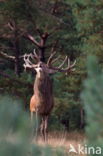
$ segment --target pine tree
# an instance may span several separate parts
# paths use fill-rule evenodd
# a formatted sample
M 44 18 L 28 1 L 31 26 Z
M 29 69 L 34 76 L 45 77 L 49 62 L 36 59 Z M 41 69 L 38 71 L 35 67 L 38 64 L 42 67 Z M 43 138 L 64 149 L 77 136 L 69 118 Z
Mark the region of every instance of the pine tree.
M 86 125 L 87 123 L 86 131 L 88 139 L 88 142 L 90 147 L 93 146 L 94 148 L 99 147 L 102 149 L 102 153 L 98 155 L 100 155 L 102 156 L 103 150 L 103 119 L 102 121 L 103 115 L 103 94 L 102 96 L 103 90 L 103 71 L 101 70 L 96 58 L 97 57 L 91 56 L 93 57 L 89 57 L 87 63 L 88 76 L 84 83 L 84 91 L 83 91 L 81 96 L 82 98 L 85 111 L 86 115 Z M 97 154 L 95 154 L 91 153 L 91 156 L 97 156 Z

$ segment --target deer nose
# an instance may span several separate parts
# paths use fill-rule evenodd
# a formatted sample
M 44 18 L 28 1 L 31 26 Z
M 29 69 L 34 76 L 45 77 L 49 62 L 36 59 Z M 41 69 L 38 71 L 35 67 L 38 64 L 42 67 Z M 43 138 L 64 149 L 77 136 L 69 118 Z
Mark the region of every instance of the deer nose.
M 38 71 L 39 69 L 39 72 L 42 72 L 42 68 L 39 67 Z

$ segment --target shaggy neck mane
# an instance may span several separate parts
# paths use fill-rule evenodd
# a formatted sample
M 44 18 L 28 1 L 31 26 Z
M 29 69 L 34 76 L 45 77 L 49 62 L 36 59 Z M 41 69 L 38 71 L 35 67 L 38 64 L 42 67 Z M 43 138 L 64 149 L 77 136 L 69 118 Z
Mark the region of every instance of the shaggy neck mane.
M 36 77 L 34 85 L 34 92 L 35 96 L 37 96 L 38 97 L 41 104 L 45 103 L 45 105 L 48 101 L 48 98 L 49 100 L 52 96 L 53 91 L 52 88 L 52 81 L 48 75 L 44 75 L 43 77 L 39 78 L 36 76 Z

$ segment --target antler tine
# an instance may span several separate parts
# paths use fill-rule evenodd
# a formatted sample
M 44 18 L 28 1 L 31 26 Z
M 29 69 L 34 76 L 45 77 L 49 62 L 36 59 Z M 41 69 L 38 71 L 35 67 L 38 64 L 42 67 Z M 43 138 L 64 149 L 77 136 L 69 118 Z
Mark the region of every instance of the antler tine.
M 68 57 L 68 66 L 70 66 L 70 59 Z
M 71 71 L 72 71 L 76 70 L 72 67 L 74 67 L 76 63 L 76 59 L 72 65 L 70 65 L 70 58 L 69 60 L 68 56 L 66 56 L 63 62 L 61 62 L 63 63 L 58 66 L 60 67 L 55 67 L 51 66 L 50 69 L 51 71 L 52 69 L 52 73 L 59 72 L 67 72 L 67 73 Z M 68 63 L 66 68 L 62 68 L 67 61 L 68 61 Z
M 27 67 L 31 68 L 31 66 L 28 61 L 28 55 L 26 54 L 24 54 L 24 61 L 25 63 L 23 65 L 25 69 L 25 71 Z M 27 57 L 27 58 L 26 59 L 26 57 Z
M 24 62 L 25 62 L 24 66 L 27 67 L 25 66 L 31 67 L 31 62 L 29 60 L 30 54 L 24 54 Z
M 51 61 L 52 65 L 53 64 L 59 60 L 61 56 L 59 54 L 59 56 Z
M 38 61 L 40 61 L 40 59 L 36 52 L 36 50 L 34 48 L 33 55 L 37 60 Z
M 47 62 L 47 66 L 51 66 L 51 63 L 55 54 L 56 54 L 56 51 L 55 51 L 52 53 L 51 54 Z
M 58 69 L 62 68 L 65 63 L 68 59 L 68 56 L 66 56 L 64 60 L 60 66 L 59 65 Z
M 53 60 L 53 58 L 56 53 L 56 49 L 58 42 L 58 41 L 57 39 L 54 43 L 54 44 L 51 49 L 51 54 L 47 62 L 47 66 L 51 66 L 51 64 Z M 57 59 L 56 58 L 56 60 L 57 60 Z
M 61 69 L 68 59 L 68 56 L 66 56 L 62 63 L 58 66 L 60 67 L 53 67 L 53 68 L 57 69 Z M 56 62 L 60 57 L 61 56 L 58 57 L 52 61 L 51 60 L 52 64 Z M 50 67 L 52 68 L 52 66 Z
M 70 65 L 70 60 L 67 56 L 68 61 L 68 65 L 67 68 L 65 68 L 61 69 L 61 72 L 67 72 L 67 73 L 71 71 L 72 71 L 76 70 L 72 67 L 74 67 L 76 63 L 76 59 L 72 65 Z
M 74 67 L 76 63 L 76 59 L 72 65 L 70 65 L 70 68 Z
M 31 69 L 36 67 L 37 66 L 30 61 L 31 54 L 24 54 L 24 61 L 25 63 L 23 65 L 25 69 L 28 68 L 30 68 Z
M 29 64 L 32 65 L 31 61 L 30 60 L 31 54 L 28 54 L 27 57 L 27 59 L 26 59 Z

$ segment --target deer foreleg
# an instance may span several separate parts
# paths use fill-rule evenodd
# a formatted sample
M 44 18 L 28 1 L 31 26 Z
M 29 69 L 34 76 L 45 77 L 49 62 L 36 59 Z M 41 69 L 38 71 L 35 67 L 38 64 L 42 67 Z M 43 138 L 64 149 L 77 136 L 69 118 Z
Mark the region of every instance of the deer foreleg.
M 41 118 L 41 119 L 40 132 L 43 139 L 44 139 L 44 117 Z
M 35 126 L 36 128 L 35 137 L 37 141 L 38 133 L 39 122 L 38 113 L 38 108 L 36 111 L 35 122 L 36 120 L 35 124 L 36 122 Z
M 44 123 L 44 140 L 47 141 L 47 133 L 48 121 L 48 116 L 45 116 Z
M 33 112 L 31 110 L 31 121 L 33 121 Z

